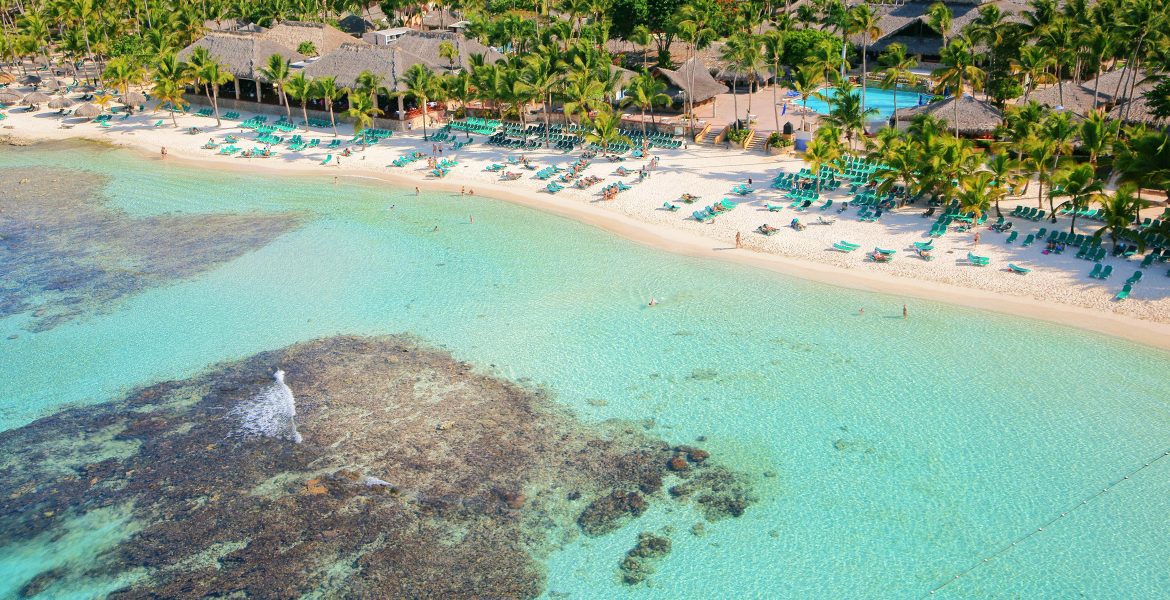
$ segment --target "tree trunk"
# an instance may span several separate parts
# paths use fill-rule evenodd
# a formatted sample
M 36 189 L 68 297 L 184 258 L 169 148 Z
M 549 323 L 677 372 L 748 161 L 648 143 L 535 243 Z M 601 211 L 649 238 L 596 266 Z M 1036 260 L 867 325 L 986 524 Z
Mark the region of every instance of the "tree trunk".
M 733 87 L 732 91 L 734 111 L 733 116 L 734 129 L 739 129 L 738 108 L 738 94 L 737 90 L 738 78 L 738 72 L 734 78 L 733 76 Z
M 333 98 L 325 98 L 325 102 L 327 103 L 330 117 L 331 124 L 333 131 L 335 137 L 339 136 L 338 135 L 334 113 L 333 108 Z
M 302 112 L 304 120 L 304 125 L 306 132 L 311 132 L 307 115 L 307 100 L 302 100 L 301 102 Z
M 217 128 L 221 127 L 222 125 L 218 108 L 218 84 L 212 85 L 212 98 L 211 96 L 212 105 L 216 118 Z
M 772 89 L 773 87 L 773 100 L 774 122 L 775 131 L 779 133 L 782 129 L 779 123 L 779 114 L 777 90 L 778 86 L 776 80 L 778 73 L 779 66 L 778 61 L 774 62 Z
M 955 121 L 954 126 L 954 134 L 957 139 L 959 136 L 959 102 L 961 101 L 963 90 L 963 79 L 960 75 L 958 87 L 954 101 L 954 117 Z
M 863 37 L 862 54 L 863 70 L 861 84 L 861 109 L 863 115 L 865 111 L 866 95 L 867 71 L 867 45 Z M 867 33 L 865 37 L 869 37 Z
M 427 103 L 425 98 L 422 98 L 421 101 L 422 106 L 423 122 L 423 128 L 424 140 L 427 136 L 427 126 L 428 116 Z

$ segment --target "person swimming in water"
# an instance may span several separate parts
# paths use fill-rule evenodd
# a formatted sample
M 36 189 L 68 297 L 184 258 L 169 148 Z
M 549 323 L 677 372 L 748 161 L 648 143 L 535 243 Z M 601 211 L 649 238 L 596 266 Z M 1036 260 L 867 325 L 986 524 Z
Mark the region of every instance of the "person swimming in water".
M 655 299 L 657 298 L 652 297 L 647 305 L 652 307 L 657 305 L 658 303 L 659 302 Z

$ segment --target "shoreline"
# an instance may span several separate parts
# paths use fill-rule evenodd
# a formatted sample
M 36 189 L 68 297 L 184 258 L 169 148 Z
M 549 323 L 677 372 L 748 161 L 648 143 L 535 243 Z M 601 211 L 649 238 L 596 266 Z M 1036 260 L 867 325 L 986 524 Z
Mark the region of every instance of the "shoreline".
M 37 131 L 4 128 L 0 138 L 10 144 L 82 140 L 138 152 L 147 160 L 204 168 L 210 167 L 243 173 L 290 174 L 317 178 L 342 177 L 458 194 L 461 187 L 472 187 L 482 196 L 528 207 L 577 221 L 650 248 L 696 258 L 728 261 L 784 275 L 842 288 L 943 303 L 1043 321 L 1123 339 L 1170 351 L 1170 322 L 1157 321 L 1060 302 L 884 272 L 849 268 L 821 261 L 787 256 L 766 250 L 738 249 L 716 238 L 679 226 L 652 222 L 593 201 L 564 201 L 565 194 L 554 196 L 517 187 L 508 187 L 473 177 L 445 180 L 356 166 L 362 153 L 355 153 L 344 166 L 319 173 L 303 167 L 313 166 L 306 157 L 295 164 L 278 159 L 249 160 L 242 164 L 233 157 L 222 157 L 188 144 L 167 146 L 169 155 L 162 159 L 154 149 L 160 147 L 158 136 L 112 135 L 117 129 L 55 129 Z M 193 136 L 177 129 L 149 130 L 181 139 L 162 139 L 169 144 L 178 144 L 187 139 L 200 145 L 208 137 L 236 131 L 227 122 L 222 129 Z M 782 165 L 775 158 L 742 154 L 740 163 L 774 170 Z M 395 133 L 393 141 L 407 140 L 412 146 L 425 145 L 418 135 Z M 664 155 L 662 163 L 667 166 L 680 162 Z M 658 181 L 652 178 L 638 185 L 649 188 Z M 313 135 L 329 138 L 329 133 L 314 131 Z M 465 155 L 453 153 L 463 164 Z M 389 147 L 379 146 L 366 150 L 385 150 Z

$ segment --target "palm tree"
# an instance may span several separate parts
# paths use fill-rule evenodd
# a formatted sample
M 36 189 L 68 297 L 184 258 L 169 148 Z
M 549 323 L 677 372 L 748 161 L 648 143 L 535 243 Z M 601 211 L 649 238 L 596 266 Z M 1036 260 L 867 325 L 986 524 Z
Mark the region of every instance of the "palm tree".
M 881 31 L 877 24 L 879 19 L 869 5 L 864 3 L 853 7 L 849 12 L 849 18 L 851 22 L 851 29 L 862 36 L 862 71 L 861 106 L 864 111 L 866 96 L 865 88 L 867 81 L 867 57 L 868 45 L 871 41 L 875 40 L 881 35 Z
M 421 63 L 415 63 L 398 79 L 407 89 L 397 93 L 407 97 L 413 97 L 421 105 L 423 116 L 423 130 L 424 138 L 427 134 L 428 110 L 428 101 L 441 95 L 441 86 L 438 79 L 430 69 Z
M 856 91 L 856 87 L 846 81 L 837 86 L 834 97 L 825 99 L 830 105 L 830 112 L 822 118 L 824 122 L 829 124 L 843 132 L 848 143 L 848 147 L 852 149 L 854 139 L 858 132 L 864 132 L 866 119 L 880 112 L 876 108 L 864 109 L 861 103 L 861 96 Z
M 439 43 L 438 53 L 440 57 L 448 59 L 450 69 L 454 70 L 456 61 L 459 59 L 459 52 L 455 45 L 448 40 L 444 40 Z
M 349 94 L 350 105 L 346 112 L 347 115 L 354 120 L 354 134 L 359 134 L 366 129 L 373 126 L 374 117 L 383 115 L 383 111 L 375 106 L 371 97 L 363 94 Z
M 462 71 L 450 75 L 443 80 L 443 85 L 446 97 L 459 101 L 461 112 L 466 112 L 466 102 L 473 97 L 475 92 L 472 75 L 466 71 Z M 467 139 L 470 139 L 470 130 L 465 130 Z
M 306 77 L 302 71 L 298 71 L 295 75 L 288 79 L 284 86 L 283 91 L 293 98 L 300 102 L 304 122 L 305 130 L 310 132 L 309 120 L 307 114 L 307 104 L 314 96 L 316 89 L 312 81 Z
M 772 66 L 773 83 L 772 81 L 774 120 L 776 131 L 780 131 L 778 94 L 780 74 L 780 63 L 783 57 L 785 49 L 785 30 L 771 30 L 763 34 L 762 39 L 765 58 Z
M 160 57 L 156 63 L 152 77 L 152 85 L 151 95 L 158 100 L 160 106 L 168 103 L 176 108 L 180 108 L 188 104 L 183 95 L 185 87 L 190 80 L 189 69 L 187 64 L 179 60 L 173 52 L 168 52 Z M 175 115 L 176 110 L 171 110 L 171 114 L 173 126 L 177 128 L 177 121 Z
M 287 118 L 291 119 L 291 108 L 287 99 L 284 88 L 289 80 L 291 74 L 290 69 L 290 62 L 286 59 L 277 54 L 273 54 L 268 57 L 266 66 L 260 70 L 260 74 L 276 89 L 280 103 L 285 106 Z
M 118 89 L 123 97 L 127 94 L 130 86 L 141 82 L 146 74 L 145 70 L 126 56 L 120 56 L 112 59 L 108 62 L 102 74 L 102 78 L 105 83 Z M 127 110 L 132 113 L 134 108 L 127 103 Z
M 818 195 L 821 190 L 821 172 L 822 168 L 832 169 L 843 154 L 839 139 L 841 134 L 831 126 L 822 126 L 807 148 L 803 159 L 808 163 L 815 179 L 815 188 Z
M 1149 203 L 1136 195 L 1137 185 L 1130 183 L 1123 183 L 1112 196 L 1105 196 L 1100 199 L 1103 213 L 1100 219 L 1104 225 L 1094 233 L 1094 237 L 1100 238 L 1108 231 L 1114 249 L 1116 249 L 1119 237 L 1127 233 L 1131 224 L 1138 220 L 1141 210 L 1147 207 Z M 1135 240 L 1140 250 L 1144 250 L 1145 242 L 1139 237 Z
M 355 80 L 355 90 L 358 94 L 370 97 L 370 105 L 374 108 L 379 108 L 378 103 L 378 94 L 389 92 L 383 84 L 383 77 L 367 70 L 363 70 Z
M 722 7 L 718 5 L 712 0 L 695 0 L 682 6 L 677 13 L 677 20 L 675 24 L 678 38 L 689 44 L 688 61 L 713 41 L 717 34 L 711 25 L 722 12 Z M 694 138 L 695 132 L 694 100 L 688 91 L 687 96 L 690 135 Z M 688 90 L 693 90 L 695 83 L 695 73 L 693 68 L 689 74 Z
M 636 25 L 627 39 L 633 44 L 641 48 L 642 52 L 642 57 L 643 69 L 649 69 L 649 64 L 648 55 L 649 51 L 649 47 L 653 41 L 653 37 L 649 28 L 643 24 Z
M 218 62 L 212 62 L 205 66 L 201 73 L 202 78 L 211 89 L 211 101 L 218 128 L 222 125 L 218 105 L 218 93 L 221 86 L 235 79 L 233 74 L 226 70 L 225 66 Z
M 590 122 L 591 130 L 585 134 L 586 141 L 601 146 L 603 155 L 607 153 L 610 144 L 621 143 L 632 144 L 632 140 L 620 132 L 620 115 L 607 108 L 598 111 L 596 116 Z
M 850 67 L 842 57 L 838 56 L 832 44 L 827 40 L 823 40 L 815 46 L 806 59 L 806 64 L 820 71 L 826 81 L 840 80 L 842 77 L 837 70 L 844 71 Z
M 1049 147 L 1052 154 L 1052 162 L 1051 167 L 1048 171 L 1048 178 L 1051 186 L 1052 175 L 1056 171 L 1062 156 L 1072 152 L 1072 142 L 1078 131 L 1068 112 L 1057 112 L 1049 115 L 1042 125 L 1039 138 L 1040 143 Z M 1052 222 L 1056 222 L 1055 208 L 1050 194 L 1049 205 Z
M 940 1 L 936 1 L 928 7 L 926 14 L 928 25 L 942 36 L 942 47 L 948 46 L 948 38 L 952 23 L 953 16 L 951 11 L 947 5 Z
M 563 100 L 563 108 L 566 119 L 572 122 L 573 115 L 580 113 L 582 117 L 581 122 L 585 120 L 590 112 L 600 103 L 603 92 L 602 85 L 599 81 L 586 77 L 571 78 L 562 92 Z
M 1029 45 L 1021 48 L 1018 57 L 1011 61 L 1012 71 L 1017 74 L 1023 76 L 1025 93 L 1023 101 L 1027 102 L 1029 94 L 1037 85 L 1056 81 L 1056 77 L 1047 71 L 1055 64 L 1055 59 L 1050 56 L 1047 51 L 1035 45 Z
M 669 105 L 671 101 L 670 97 L 665 94 L 666 86 L 649 72 L 644 70 L 641 74 L 631 80 L 625 89 L 625 96 L 621 102 L 622 106 L 635 105 L 641 110 L 643 138 L 647 130 L 645 118 L 648 109 L 651 113 L 653 119 L 653 108 L 657 105 L 662 106 Z
M 520 85 L 523 91 L 533 97 L 541 99 L 545 123 L 546 143 L 551 123 L 550 113 L 553 95 L 556 90 L 561 84 L 560 76 L 563 71 L 560 61 L 555 57 L 544 54 L 534 54 L 529 56 L 520 76 Z
M 958 137 L 960 128 L 959 117 L 959 103 L 963 96 L 965 84 L 969 83 L 974 91 L 980 89 L 986 74 L 974 64 L 973 51 L 968 41 L 960 37 L 951 41 L 941 52 L 941 62 L 943 66 L 933 71 L 931 76 L 937 78 L 936 89 L 936 94 L 950 87 L 954 87 L 954 135 Z
M 980 170 L 960 180 L 959 185 L 958 198 L 961 211 L 972 213 L 976 224 L 982 216 L 987 213 L 993 203 L 997 203 L 1002 189 L 994 185 L 995 174 L 985 170 Z
M 903 81 L 912 86 L 917 84 L 918 76 L 911 70 L 918 65 L 916 57 L 906 55 L 906 47 L 899 43 L 893 43 L 888 46 L 886 50 L 879 58 L 880 63 L 884 66 L 881 87 L 892 90 L 893 112 L 892 116 L 893 122 L 897 123 L 897 93 L 898 85 Z
M 1089 162 L 1095 170 L 1102 154 L 1110 152 L 1119 134 L 1120 122 L 1108 119 L 1103 110 L 1093 109 L 1080 125 L 1079 135 L 1081 143 L 1081 147 L 1089 152 Z
M 335 78 L 331 76 L 327 76 L 314 79 L 313 84 L 314 89 L 313 93 L 313 97 L 322 99 L 328 109 L 331 124 L 335 138 L 338 134 L 333 106 L 335 101 L 347 92 L 345 89 L 337 86 Z
M 1103 182 L 1096 178 L 1093 166 L 1086 164 L 1082 164 L 1058 173 L 1053 177 L 1053 196 L 1066 197 L 1070 199 L 1059 206 L 1067 206 L 1071 207 L 1070 233 L 1075 233 L 1075 223 L 1079 211 L 1087 207 L 1090 202 L 1097 200 L 1102 196 Z
M 1003 216 L 999 203 L 1004 197 L 1017 194 L 1020 187 L 1021 179 L 1019 162 L 1005 152 L 998 152 L 990 157 L 985 166 L 994 177 L 992 185 L 1000 190 L 994 198 L 997 217 Z
M 738 109 L 738 83 L 740 72 L 739 66 L 745 51 L 745 41 L 742 36 L 736 36 L 729 39 L 725 42 L 721 51 L 720 58 L 728 64 L 729 68 L 733 69 L 733 82 L 731 90 L 732 91 L 734 118 L 732 127 L 738 129 L 740 125 Z
M 800 126 L 803 131 L 804 128 L 808 97 L 815 93 L 820 86 L 823 80 L 823 71 L 810 65 L 805 65 L 798 68 L 795 72 L 793 78 L 793 88 L 800 96 L 802 101 L 801 122 Z

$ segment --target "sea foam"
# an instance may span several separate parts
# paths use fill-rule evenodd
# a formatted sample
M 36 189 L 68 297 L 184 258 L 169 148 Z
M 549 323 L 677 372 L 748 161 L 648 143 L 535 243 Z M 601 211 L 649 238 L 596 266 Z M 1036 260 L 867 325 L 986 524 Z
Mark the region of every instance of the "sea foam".
M 274 381 L 256 395 L 233 408 L 229 413 L 240 421 L 238 433 L 245 437 L 265 437 L 288 440 L 299 444 L 303 439 L 297 430 L 295 419 L 296 412 L 294 396 L 291 389 L 284 383 L 284 370 L 277 370 L 274 375 Z

